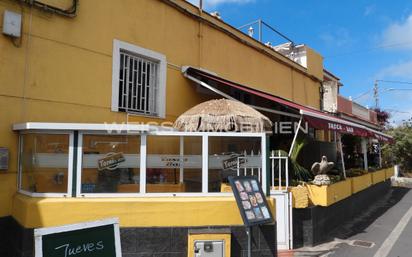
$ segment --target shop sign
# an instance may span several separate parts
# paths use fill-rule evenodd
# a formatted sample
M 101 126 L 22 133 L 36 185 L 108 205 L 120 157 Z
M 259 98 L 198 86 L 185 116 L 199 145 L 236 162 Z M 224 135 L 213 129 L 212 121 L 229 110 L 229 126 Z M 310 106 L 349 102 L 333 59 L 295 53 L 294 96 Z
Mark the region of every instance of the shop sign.
M 229 181 L 233 192 L 241 215 L 244 223 L 246 226 L 250 226 L 264 224 L 273 222 L 273 217 L 262 189 L 257 177 L 255 176 L 238 176 L 234 177 L 229 177 Z
M 165 167 L 174 168 L 179 168 L 183 165 L 182 164 L 188 161 L 188 158 L 186 157 L 166 156 L 162 156 L 161 159 L 161 161 Z
M 120 163 L 125 162 L 125 159 L 122 153 L 109 153 L 103 158 L 98 160 L 98 169 L 99 171 L 107 169 L 108 170 L 112 170 L 116 169 L 119 165 Z
M 81 257 L 104 257 L 108 256 L 117 257 L 121 257 L 121 250 L 119 226 L 119 222 L 117 218 L 112 218 L 90 222 L 53 227 L 34 229 L 35 251 L 35 257 L 68 257 L 72 256 Z
M 378 140 L 386 143 L 392 143 L 394 142 L 393 138 L 392 138 L 382 135 L 372 132 L 371 131 L 372 136 Z
M 306 116 L 304 116 L 305 121 L 307 121 L 311 127 L 319 129 L 323 129 L 340 132 L 343 133 L 354 134 L 352 135 L 367 137 L 369 132 L 365 129 L 348 125 L 342 123 L 336 122 L 332 122 L 325 120 L 317 118 Z
M 235 155 L 228 159 L 222 161 L 223 169 L 237 169 L 239 162 L 239 166 L 243 165 L 243 164 L 247 163 L 247 159 L 242 155 Z

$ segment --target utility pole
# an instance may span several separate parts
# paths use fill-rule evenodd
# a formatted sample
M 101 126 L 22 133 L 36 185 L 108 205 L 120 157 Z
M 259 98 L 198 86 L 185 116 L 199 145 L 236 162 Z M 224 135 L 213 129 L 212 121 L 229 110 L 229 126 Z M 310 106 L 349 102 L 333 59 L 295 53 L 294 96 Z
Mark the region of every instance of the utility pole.
M 375 108 L 379 108 L 379 89 L 378 82 L 388 83 L 403 84 L 412 85 L 412 82 L 399 81 L 383 80 L 375 80 L 374 85 L 373 91 L 373 95 L 375 102 Z M 412 88 L 385 88 L 380 92 L 391 91 L 411 91 L 412 89 Z
M 378 85 L 378 80 L 375 80 L 374 87 L 374 93 L 375 107 L 377 110 L 379 107 L 379 100 Z

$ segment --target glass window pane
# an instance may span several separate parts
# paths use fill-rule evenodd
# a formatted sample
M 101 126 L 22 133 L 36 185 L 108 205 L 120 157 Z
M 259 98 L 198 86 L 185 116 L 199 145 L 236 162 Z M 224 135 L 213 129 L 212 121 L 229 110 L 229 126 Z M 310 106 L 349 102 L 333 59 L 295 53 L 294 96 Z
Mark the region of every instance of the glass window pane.
M 208 181 L 209 183 L 208 188 L 209 192 L 228 192 L 228 176 L 233 176 L 238 175 L 242 176 L 251 175 L 261 176 L 261 167 L 262 161 L 260 152 L 261 148 L 261 138 L 257 137 L 231 137 L 224 136 L 220 137 L 209 137 L 209 157 L 208 164 L 209 162 Z
M 138 193 L 140 180 L 140 136 L 114 135 L 83 135 L 82 158 L 81 185 L 81 193 Z
M 146 175 L 147 181 L 146 188 L 146 192 L 150 193 L 179 192 L 201 192 L 202 188 L 202 137 L 174 136 L 148 136 L 147 143 L 147 168 Z M 181 148 L 181 143 L 183 147 Z
M 25 134 L 21 135 L 22 145 L 20 160 L 21 170 L 21 189 L 27 191 L 35 193 L 67 193 L 68 173 L 69 143 L 69 134 L 34 134 Z

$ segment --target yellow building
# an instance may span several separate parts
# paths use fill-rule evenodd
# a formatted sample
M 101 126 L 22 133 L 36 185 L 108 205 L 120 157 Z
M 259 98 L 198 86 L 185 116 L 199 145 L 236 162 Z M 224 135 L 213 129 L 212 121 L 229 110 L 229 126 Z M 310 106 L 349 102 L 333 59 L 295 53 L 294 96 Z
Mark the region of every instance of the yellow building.
M 299 46 L 304 53 L 304 65 L 300 64 L 244 34 L 223 21 L 182 0 L 145 0 L 97 1 L 51 0 L 35 1 L 31 4 L 9 0 L 0 0 L 1 21 L 8 11 L 21 17 L 20 37 L 14 37 L 6 34 L 0 35 L 0 146 L 7 162 L 0 172 L 0 198 L 1 234 L 22 229 L 24 235 L 15 235 L 14 241 L 23 242 L 26 234 L 30 237 L 33 228 L 66 224 L 114 216 L 120 217 L 121 228 L 158 227 L 174 236 L 172 227 L 223 226 L 237 227 L 243 224 L 230 195 L 220 195 L 220 182 L 214 186 L 178 183 L 167 188 L 151 183 L 139 184 L 140 169 L 128 169 L 129 180 L 135 179 L 135 185 L 117 188 L 118 197 L 102 196 L 83 197 L 83 193 L 95 190 L 99 167 L 86 164 L 96 162 L 94 154 L 110 153 L 115 147 L 125 155 L 126 162 L 135 155 L 141 154 L 141 137 L 131 135 L 101 135 L 106 123 L 130 123 L 149 124 L 154 127 L 171 123 L 186 110 L 203 101 L 221 97 L 198 86 L 181 72 L 186 66 L 273 95 L 316 109 L 320 108 L 320 89 L 323 78 L 322 57 L 307 46 Z M 192 155 L 202 154 L 202 136 L 190 138 L 182 142 L 178 136 L 166 133 L 162 139 L 147 137 L 147 153 L 179 155 L 179 144 Z M 148 164 L 147 174 L 167 182 L 184 175 L 167 167 Z M 33 251 L 30 244 L 9 244 L 9 251 L 20 256 Z M 234 151 L 229 138 L 209 142 L 218 141 L 215 152 Z M 179 181 L 202 176 L 202 171 L 197 167 L 191 167 Z M 264 135 L 245 140 L 259 140 L 253 146 L 244 150 L 258 154 Z M 162 196 L 129 196 L 132 192 L 155 193 L 169 193 Z M 168 175 L 158 176 L 159 169 L 168 169 Z M 82 170 L 81 182 L 76 177 L 76 169 Z M 135 124 L 131 129 L 152 129 Z M 179 191 L 191 194 L 174 197 Z M 270 104 L 262 104 L 262 108 L 271 109 Z M 209 183 L 216 178 L 209 175 Z M 234 92 L 221 88 L 228 94 Z M 7 26 L 0 22 L 2 30 Z M 162 160 L 172 164 L 174 160 Z

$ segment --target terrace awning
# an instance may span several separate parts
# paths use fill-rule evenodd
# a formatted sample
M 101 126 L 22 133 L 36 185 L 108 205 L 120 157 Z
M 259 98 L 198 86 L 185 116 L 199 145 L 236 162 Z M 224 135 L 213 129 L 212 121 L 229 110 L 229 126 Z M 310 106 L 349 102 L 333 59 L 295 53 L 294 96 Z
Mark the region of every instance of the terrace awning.
M 334 131 L 345 134 L 352 134 L 358 136 L 364 137 L 368 137 L 369 133 L 367 129 L 362 125 L 361 125 L 341 119 L 331 115 L 323 114 L 301 110 L 300 111 L 303 118 L 311 127 L 319 129 Z
M 213 85 L 220 85 L 226 87 L 234 88 L 243 92 L 263 98 L 277 103 L 297 111 L 300 113 L 302 118 L 313 128 L 334 131 L 341 133 L 351 134 L 363 137 L 372 137 L 381 141 L 389 143 L 393 141 L 392 137 L 383 133 L 354 122 L 343 119 L 320 111 L 313 108 L 295 103 L 277 96 L 272 95 L 228 80 L 206 71 L 191 67 L 185 66 L 182 70 L 185 76 L 191 80 L 212 91 L 226 98 L 233 99 L 231 96 L 221 91 Z M 252 106 L 261 110 L 265 110 L 265 108 L 260 106 Z

